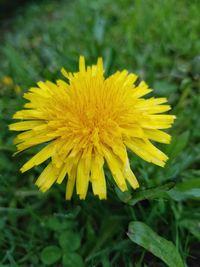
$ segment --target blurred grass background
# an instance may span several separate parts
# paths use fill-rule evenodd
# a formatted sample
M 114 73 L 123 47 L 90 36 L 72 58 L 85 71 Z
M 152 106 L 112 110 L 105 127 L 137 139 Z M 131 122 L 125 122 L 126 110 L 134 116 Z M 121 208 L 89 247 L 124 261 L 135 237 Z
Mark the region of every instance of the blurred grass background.
M 51 266 L 98 267 L 121 266 L 151 267 L 167 266 L 146 250 L 131 242 L 126 234 L 129 222 L 135 220 L 143 221 L 162 236 L 173 242 L 187 265 L 193 267 L 199 267 L 200 257 L 199 253 L 200 227 L 200 172 L 199 168 L 200 158 L 200 97 L 199 93 L 200 83 L 200 20 L 199 15 L 200 1 L 151 0 L 108 0 L 86 1 L 82 0 L 70 1 L 65 0 L 53 1 L 16 1 L 15 5 L 10 2 L 0 0 L 0 7 L 0 162 L 0 266 L 46 266 L 52 262 Z M 88 63 L 95 63 L 98 56 L 103 56 L 107 75 L 125 68 L 140 75 L 153 88 L 155 96 L 167 96 L 173 108 L 172 113 L 178 115 L 175 125 L 170 132 L 173 137 L 171 145 L 161 147 L 171 157 L 166 168 L 162 169 L 144 162 L 131 154 L 132 167 L 141 184 L 140 190 L 154 187 L 157 193 L 145 200 L 145 196 L 136 198 L 137 194 L 131 191 L 126 194 L 121 194 L 110 183 L 107 201 L 100 201 L 90 193 L 85 201 L 79 201 L 75 195 L 71 203 L 64 200 L 64 185 L 51 188 L 47 194 L 41 194 L 33 184 L 41 170 L 39 167 L 24 174 L 19 173 L 20 166 L 32 155 L 33 151 L 27 151 L 12 158 L 15 148 L 12 143 L 15 133 L 8 132 L 7 125 L 12 122 L 12 116 L 15 111 L 21 108 L 23 103 L 22 94 L 39 80 L 49 79 L 55 81 L 60 76 L 60 70 L 62 66 L 71 71 L 77 70 L 79 54 L 85 55 Z M 159 192 L 159 186 L 169 181 L 175 182 L 175 186 L 167 192 Z M 135 206 L 126 204 L 128 198 L 133 198 Z

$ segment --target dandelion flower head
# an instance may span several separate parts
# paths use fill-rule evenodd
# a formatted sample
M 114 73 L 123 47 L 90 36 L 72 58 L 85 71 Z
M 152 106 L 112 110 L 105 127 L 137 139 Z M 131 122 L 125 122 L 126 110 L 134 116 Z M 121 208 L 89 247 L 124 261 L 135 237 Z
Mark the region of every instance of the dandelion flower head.
M 16 131 L 22 131 L 15 140 L 19 153 L 31 147 L 44 143 L 44 147 L 27 162 L 22 167 L 20 171 L 24 172 L 50 159 L 48 164 L 44 169 L 35 183 L 44 193 L 55 183 L 61 183 L 67 177 L 66 192 L 66 199 L 71 199 L 75 187 L 80 199 L 85 199 L 88 189 L 91 182 L 93 193 L 101 199 L 106 199 L 107 192 L 104 165 L 108 166 L 116 184 L 122 192 L 127 190 L 127 184 L 135 189 L 140 185 L 131 169 L 127 153 L 128 149 L 146 161 L 164 167 L 168 157 L 151 143 L 155 141 L 168 144 L 171 136 L 162 130 L 170 128 L 176 116 L 161 114 L 171 109 L 165 98 L 142 98 L 152 91 L 143 80 L 136 86 L 137 75 L 130 73 L 126 70 L 118 71 L 109 77 L 105 78 L 102 58 L 99 58 L 96 65 L 86 67 L 84 57 L 80 55 L 79 66 L 79 71 L 75 73 L 68 72 L 64 69 L 60 70 L 67 80 L 59 80 L 55 83 L 48 81 L 38 83 L 38 87 L 30 88 L 28 92 L 24 94 L 24 98 L 29 101 L 25 105 L 23 110 L 16 112 L 13 118 L 22 121 L 10 124 L 10 129 Z

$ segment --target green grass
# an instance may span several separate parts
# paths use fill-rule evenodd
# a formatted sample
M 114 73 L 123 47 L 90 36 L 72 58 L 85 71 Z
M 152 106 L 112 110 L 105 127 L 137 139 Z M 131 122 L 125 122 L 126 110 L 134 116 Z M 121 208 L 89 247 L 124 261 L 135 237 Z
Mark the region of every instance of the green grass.
M 174 243 L 184 262 L 190 267 L 199 267 L 200 213 L 200 172 L 198 168 L 200 160 L 200 97 L 199 93 L 200 81 L 200 41 L 199 37 L 200 25 L 199 15 L 200 1 L 151 0 L 132 1 L 128 0 L 68 1 L 59 1 L 45 1 L 28 4 L 23 8 L 17 10 L 14 17 L 8 19 L 9 27 L 2 30 L 0 48 L 0 130 L 0 266 L 33 266 L 42 267 L 54 262 L 51 266 L 123 267 L 153 267 L 166 266 L 160 259 L 154 256 L 146 241 L 144 246 L 130 240 L 127 234 L 130 221 L 140 221 L 148 225 L 158 234 Z M 88 63 L 96 62 L 98 56 L 103 56 L 107 75 L 117 70 L 125 68 L 138 74 L 153 88 L 156 96 L 167 96 L 177 118 L 174 127 L 170 131 L 173 137 L 172 143 L 161 147 L 171 158 L 164 169 L 149 164 L 131 154 L 131 165 L 139 180 L 141 187 L 137 192 L 120 193 L 112 184 L 108 184 L 108 201 L 100 201 L 90 193 L 85 201 L 80 201 L 75 195 L 70 203 L 64 200 L 65 185 L 52 187 L 47 194 L 41 194 L 33 184 L 41 170 L 40 166 L 24 174 L 19 173 L 20 166 L 32 155 L 31 150 L 12 157 L 15 150 L 13 143 L 14 133 L 8 131 L 7 125 L 12 122 L 12 114 L 23 106 L 22 93 L 39 80 L 49 79 L 55 81 L 60 76 L 60 69 L 63 65 L 68 70 L 76 70 L 79 54 L 85 54 Z M 6 76 L 12 77 L 14 85 L 5 85 L 1 79 Z M 16 91 L 15 85 L 21 86 L 21 92 Z M 107 176 L 111 175 L 106 170 Z

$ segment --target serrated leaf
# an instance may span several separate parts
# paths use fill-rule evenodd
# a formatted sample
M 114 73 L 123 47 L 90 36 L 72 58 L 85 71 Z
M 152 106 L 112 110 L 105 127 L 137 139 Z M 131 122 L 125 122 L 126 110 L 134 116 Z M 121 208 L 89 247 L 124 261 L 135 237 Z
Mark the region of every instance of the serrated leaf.
M 167 240 L 156 233 L 148 226 L 144 223 L 143 222 L 135 221 L 136 222 L 132 222 L 129 224 L 128 233 L 128 237 L 135 243 L 141 246 L 159 258 L 167 264 L 167 266 L 172 267 L 185 267 L 180 255 L 175 246 L 172 242 Z
M 59 247 L 55 246 L 48 246 L 44 248 L 41 253 L 40 257 L 43 263 L 47 265 L 50 265 L 56 263 L 61 257 L 61 251 Z

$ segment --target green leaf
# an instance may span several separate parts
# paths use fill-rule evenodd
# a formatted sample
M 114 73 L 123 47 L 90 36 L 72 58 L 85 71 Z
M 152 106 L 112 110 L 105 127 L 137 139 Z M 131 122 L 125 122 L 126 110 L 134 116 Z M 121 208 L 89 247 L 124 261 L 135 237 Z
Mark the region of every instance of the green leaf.
M 64 249 L 62 250 L 71 251 L 75 251 L 79 248 L 81 243 L 81 239 L 79 235 L 78 234 L 71 231 L 65 231 L 61 233 L 59 237 L 59 243 L 62 248 Z
M 115 191 L 118 197 L 123 203 L 128 203 L 131 199 L 132 201 L 132 195 L 130 191 L 126 191 L 122 192 L 116 185 L 115 190 Z
M 63 257 L 63 267 L 83 267 L 84 265 L 83 259 L 82 258 L 79 254 L 75 253 L 69 253 L 71 254 L 66 253 Z
M 41 253 L 40 257 L 43 263 L 47 265 L 50 265 L 56 263 L 61 257 L 61 251 L 59 247 L 55 246 L 48 246 L 44 248 Z
M 156 81 L 154 84 L 155 93 L 159 96 L 167 96 L 165 95 L 169 96 L 173 93 L 177 91 L 178 88 L 177 85 L 169 82 L 163 81 Z
M 49 219 L 48 217 L 47 223 L 46 223 L 48 227 L 52 230 L 56 231 L 60 229 L 61 227 L 61 225 L 58 219 L 59 218 L 54 217 L 50 217 Z
M 170 182 L 163 185 L 153 188 L 148 189 L 135 192 L 134 193 L 132 198 L 130 200 L 130 195 L 128 199 L 127 195 L 125 195 L 124 199 L 122 196 L 123 193 L 118 194 L 119 198 L 124 202 L 132 206 L 133 206 L 138 202 L 147 199 L 156 199 L 160 197 L 167 197 L 167 196 L 166 192 L 172 188 L 175 184 L 174 182 Z
M 176 248 L 173 243 L 160 236 L 156 233 L 148 226 L 141 222 L 137 221 L 135 222 L 131 222 L 129 225 L 128 233 L 128 237 L 135 243 L 141 246 L 159 258 L 163 261 L 170 267 L 185 267 L 185 266 Z
M 174 188 L 169 191 L 168 194 L 171 198 L 177 201 L 180 201 L 188 199 L 195 199 L 199 200 L 200 198 L 200 178 L 192 178 L 194 179 L 189 179 L 181 182 L 177 184 Z
M 166 153 L 169 157 L 169 159 L 170 161 L 177 157 L 179 153 L 183 151 L 187 144 L 189 140 L 189 131 L 186 131 L 180 135 L 172 138 L 172 140 L 171 144 L 167 147 L 166 152 Z

